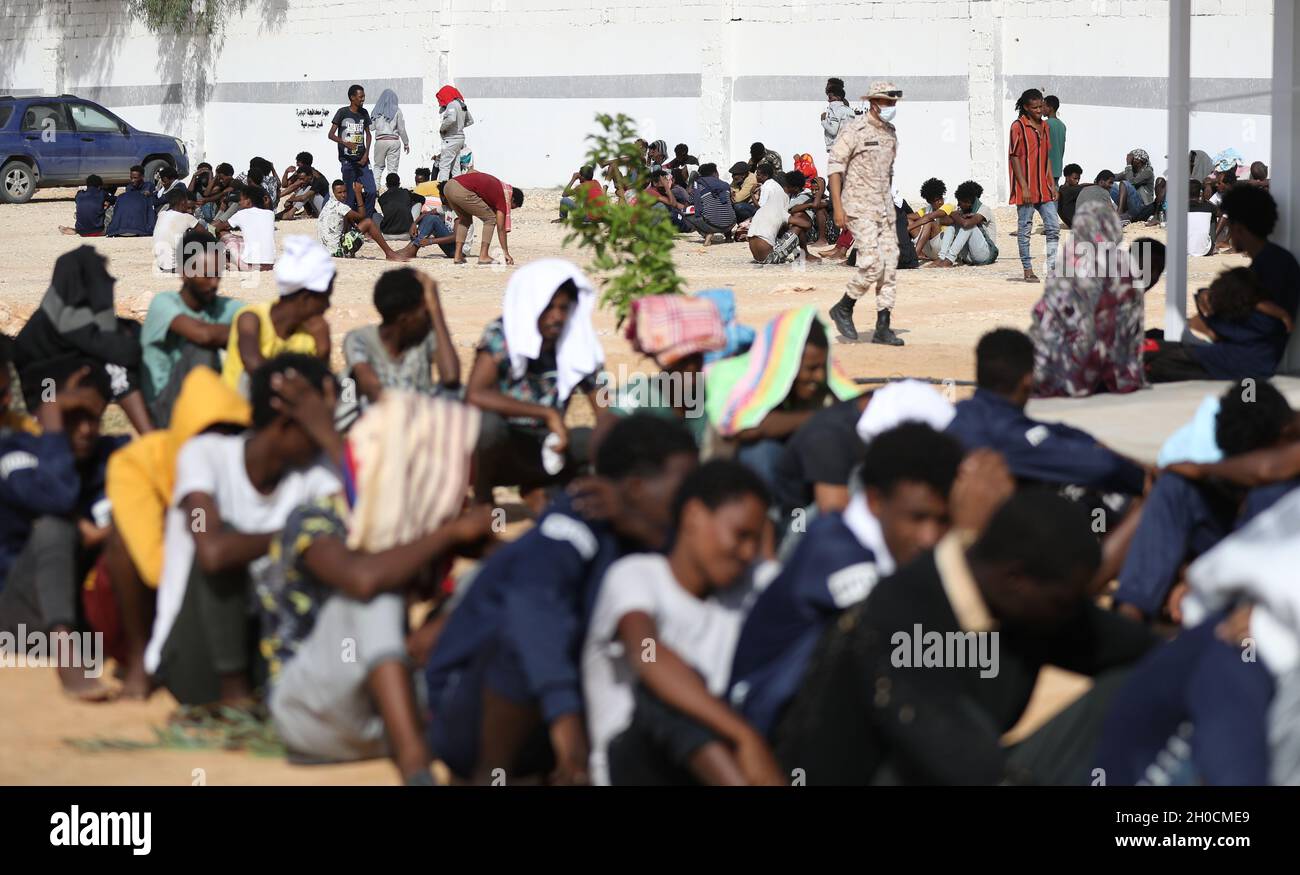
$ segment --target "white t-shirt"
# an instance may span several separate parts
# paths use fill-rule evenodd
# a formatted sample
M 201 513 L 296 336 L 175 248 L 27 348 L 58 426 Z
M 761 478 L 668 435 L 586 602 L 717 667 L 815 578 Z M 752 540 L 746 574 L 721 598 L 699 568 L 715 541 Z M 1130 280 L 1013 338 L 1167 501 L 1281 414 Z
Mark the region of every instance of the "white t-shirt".
M 230 227 L 241 230 L 244 241 L 242 256 L 243 261 L 248 264 L 274 264 L 276 260 L 275 225 L 275 214 L 270 210 L 256 207 L 238 210 L 229 220 Z
M 768 179 L 764 184 L 760 193 L 760 207 L 751 219 L 748 236 L 762 239 L 774 246 L 781 229 L 789 220 L 790 199 L 783 188 L 778 185 L 774 190 L 768 188 L 776 182 Z
M 759 206 L 761 207 L 767 204 L 769 198 L 774 195 L 788 199 L 783 187 L 775 178 L 770 178 L 761 185 L 759 192 Z
M 634 709 L 635 676 L 616 634 L 619 621 L 629 613 L 640 611 L 650 615 L 657 627 L 656 647 L 668 647 L 701 674 L 713 695 L 724 695 L 747 601 L 744 592 L 731 592 L 701 600 L 682 588 L 673 576 L 667 558 L 657 554 L 636 554 L 619 559 L 608 569 L 595 602 L 582 655 L 582 678 L 591 748 L 591 774 L 594 783 L 609 785 L 607 751 L 609 743 L 630 724 Z
M 983 224 L 987 231 L 990 239 L 996 242 L 997 238 L 997 231 L 992 207 L 981 201 L 980 207 L 976 212 L 986 219 Z
M 228 525 L 243 533 L 272 533 L 281 530 L 293 508 L 317 498 L 335 493 L 342 488 L 337 476 L 322 462 L 286 473 L 272 494 L 260 494 L 249 480 L 244 459 L 245 445 L 249 435 L 206 434 L 194 437 L 183 446 L 177 458 L 173 504 L 167 511 L 164 536 L 164 561 L 157 596 L 157 614 L 145 656 L 146 669 L 152 674 L 159 668 L 162 650 L 183 603 L 195 555 L 191 523 L 180 504 L 186 496 L 198 492 L 212 494 L 222 519 L 205 521 L 206 526 Z M 266 556 L 249 566 L 253 575 L 270 560 Z
M 193 215 L 172 210 L 165 210 L 157 214 L 153 236 L 153 250 L 156 264 L 159 269 L 165 271 L 173 271 L 176 267 L 176 249 L 185 232 L 198 224 L 198 219 Z

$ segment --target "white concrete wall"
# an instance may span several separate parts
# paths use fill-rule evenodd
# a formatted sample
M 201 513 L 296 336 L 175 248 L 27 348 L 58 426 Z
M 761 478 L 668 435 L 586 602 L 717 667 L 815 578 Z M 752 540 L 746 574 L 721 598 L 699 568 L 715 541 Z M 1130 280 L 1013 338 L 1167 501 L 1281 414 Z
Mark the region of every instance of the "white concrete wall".
M 874 78 L 891 77 L 906 93 L 897 118 L 901 142 L 895 182 L 912 199 L 923 179 L 936 174 L 950 185 L 975 177 L 995 202 L 1006 198 L 1006 134 L 1019 90 L 1033 85 L 1060 95 L 1069 132 L 1065 159 L 1082 164 L 1088 177 L 1104 166 L 1117 170 L 1129 148 L 1146 148 L 1158 172 L 1165 170 L 1165 86 L 1168 3 L 1163 0 L 877 0 L 843 3 L 784 0 L 688 0 L 652 5 L 639 0 L 367 0 L 255 0 L 215 38 L 156 36 L 126 17 L 119 0 L 0 0 L 0 93 L 69 92 L 97 99 L 140 127 L 183 137 L 193 160 L 228 161 L 240 168 L 256 153 L 280 167 L 300 149 L 312 151 L 327 174 L 337 166 L 326 127 L 302 128 L 301 109 L 333 110 L 344 103 L 348 83 L 365 84 L 371 103 L 387 83 L 399 90 L 413 152 L 401 160 L 404 179 L 438 147 L 433 93 L 447 80 L 463 88 L 477 122 L 467 137 L 478 165 L 523 186 L 561 185 L 582 159 L 596 112 L 623 112 L 637 119 L 644 137 L 691 144 L 693 154 L 726 168 L 759 139 L 786 157 L 808 151 L 823 170 L 826 157 L 819 124 L 825 77 L 844 77 L 854 100 Z M 1239 94 L 1268 87 L 1272 0 L 1205 0 L 1193 4 L 1193 97 Z M 1191 118 L 1191 143 L 1212 153 L 1232 145 L 1249 159 L 1269 160 L 1268 103 L 1263 99 L 1206 105 Z

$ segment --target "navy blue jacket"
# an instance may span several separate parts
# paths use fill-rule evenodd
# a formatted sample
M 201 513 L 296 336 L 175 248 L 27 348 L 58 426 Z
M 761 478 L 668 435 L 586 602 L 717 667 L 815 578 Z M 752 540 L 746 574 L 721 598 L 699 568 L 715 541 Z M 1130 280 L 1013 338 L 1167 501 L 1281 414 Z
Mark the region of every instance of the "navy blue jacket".
M 1075 485 L 1107 492 L 1142 494 L 1146 475 L 1141 467 L 1098 444 L 1091 435 L 1067 425 L 1037 422 L 1008 400 L 988 390 L 978 388 L 973 397 L 956 405 L 956 415 L 945 431 L 958 439 L 968 451 L 981 448 L 992 448 L 1004 456 L 1012 474 L 1019 479 L 1059 485 Z
M 34 520 L 41 516 L 70 516 L 77 510 L 81 492 L 81 478 L 67 437 L 62 432 L 35 436 L 19 431 L 0 431 L 0 590 L 14 561 L 28 540 Z
M 876 583 L 878 573 L 874 552 L 861 544 L 837 512 L 815 519 L 782 570 L 759 596 L 744 623 L 733 660 L 729 689 L 730 702 L 762 735 L 770 737 L 784 709 L 797 693 L 814 649 L 825 628 L 839 612 L 865 598 Z
M 431 701 L 438 701 L 450 677 L 469 666 L 483 649 L 504 636 L 519 657 L 529 690 L 539 702 L 543 717 L 549 723 L 562 715 L 582 712 L 579 658 L 588 619 L 600 583 L 610 563 L 631 551 L 606 523 L 586 521 L 573 510 L 569 497 L 563 496 L 550 505 L 536 526 L 518 539 L 494 552 L 484 563 L 465 596 L 448 619 L 425 671 Z
M 129 187 L 116 198 L 113 216 L 106 232 L 106 236 L 152 236 L 156 219 L 155 204 L 151 190 L 146 188 L 134 189 Z

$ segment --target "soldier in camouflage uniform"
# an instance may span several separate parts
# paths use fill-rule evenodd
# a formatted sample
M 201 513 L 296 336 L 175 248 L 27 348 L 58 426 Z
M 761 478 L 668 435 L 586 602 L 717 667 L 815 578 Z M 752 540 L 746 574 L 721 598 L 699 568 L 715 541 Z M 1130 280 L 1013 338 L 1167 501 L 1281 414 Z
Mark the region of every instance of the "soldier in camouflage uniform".
M 897 346 L 904 343 L 890 328 L 890 317 L 895 298 L 897 261 L 899 254 L 892 186 L 893 165 L 897 151 L 896 130 L 890 122 L 902 93 L 892 82 L 874 82 L 865 98 L 870 102 L 870 112 L 843 124 L 829 154 L 828 176 L 835 224 L 852 232 L 857 250 L 858 273 L 849 281 L 845 296 L 829 310 L 836 329 L 848 340 L 857 341 L 858 335 L 853 323 L 853 310 L 857 300 L 874 288 L 876 294 L 877 320 L 871 342 Z

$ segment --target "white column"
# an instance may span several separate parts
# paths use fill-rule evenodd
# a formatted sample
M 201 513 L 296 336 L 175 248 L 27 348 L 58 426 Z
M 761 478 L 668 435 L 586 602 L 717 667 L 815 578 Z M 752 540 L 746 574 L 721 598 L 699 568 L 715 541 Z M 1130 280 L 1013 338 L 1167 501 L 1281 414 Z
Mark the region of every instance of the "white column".
M 971 32 L 968 51 L 968 114 L 970 178 L 983 181 L 989 202 L 1004 203 L 1009 195 L 1004 141 L 1000 123 L 999 105 L 1002 100 L 1000 76 L 1001 16 L 995 16 L 992 0 L 971 0 L 969 7 Z
M 1169 171 L 1167 179 L 1167 203 L 1172 206 L 1168 211 L 1167 233 L 1166 302 L 1164 328 L 1166 339 L 1181 339 L 1186 331 L 1187 232 L 1189 192 L 1188 187 L 1190 55 L 1191 0 L 1169 0 L 1169 69 L 1167 82 Z
M 1282 0 L 1273 4 L 1273 62 L 1271 90 L 1272 133 L 1270 167 L 1270 191 L 1279 204 L 1279 223 L 1271 239 L 1294 253 L 1300 250 L 1300 219 L 1295 206 L 1300 203 L 1300 155 L 1297 151 L 1300 133 L 1300 66 L 1297 62 L 1296 40 L 1300 37 L 1300 15 L 1293 0 Z M 1300 341 L 1297 334 L 1293 333 L 1279 368 L 1279 373 L 1300 375 Z

